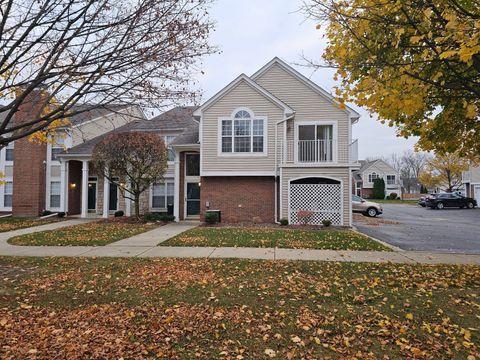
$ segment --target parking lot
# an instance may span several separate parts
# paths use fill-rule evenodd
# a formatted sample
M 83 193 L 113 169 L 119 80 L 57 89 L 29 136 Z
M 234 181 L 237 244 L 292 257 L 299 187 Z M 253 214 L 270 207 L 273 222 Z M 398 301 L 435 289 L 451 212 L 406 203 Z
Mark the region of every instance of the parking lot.
M 359 231 L 405 250 L 413 250 L 443 252 L 474 253 L 480 254 L 480 209 L 476 208 L 472 210 L 452 208 L 441 210 L 434 210 L 414 205 L 383 204 L 384 213 L 378 219 L 392 220 L 393 224 L 387 223 L 369 224 L 364 221 L 353 221 Z

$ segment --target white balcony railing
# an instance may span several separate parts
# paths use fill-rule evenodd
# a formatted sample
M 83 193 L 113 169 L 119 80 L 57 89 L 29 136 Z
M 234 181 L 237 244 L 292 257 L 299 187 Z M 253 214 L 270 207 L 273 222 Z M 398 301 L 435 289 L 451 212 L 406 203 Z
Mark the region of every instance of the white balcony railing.
M 291 140 L 286 142 L 282 142 L 280 148 L 280 159 L 283 164 L 300 164 L 304 165 L 309 164 L 340 163 L 352 163 L 358 161 L 358 141 L 356 140 L 348 145 L 341 143 L 339 147 L 336 140 L 301 140 L 295 141 Z

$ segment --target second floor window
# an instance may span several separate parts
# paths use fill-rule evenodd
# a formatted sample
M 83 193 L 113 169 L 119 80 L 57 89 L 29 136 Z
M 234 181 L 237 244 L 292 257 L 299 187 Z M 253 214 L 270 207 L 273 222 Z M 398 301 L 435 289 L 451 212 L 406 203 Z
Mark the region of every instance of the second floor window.
M 5 161 L 13 161 L 14 159 L 14 143 L 12 142 L 6 146 L 5 153 Z
M 234 115 L 233 119 L 223 119 L 221 122 L 221 149 L 222 153 L 264 153 L 264 119 L 254 119 L 248 111 L 244 110 L 240 110 Z
M 165 145 L 167 147 L 168 155 L 168 161 L 173 162 L 175 159 L 175 152 L 171 144 L 175 138 L 175 136 L 169 135 L 168 135 L 164 137 Z
M 368 175 L 368 179 L 369 183 L 373 183 L 375 179 L 379 178 L 379 175 L 376 173 L 374 172 Z
M 52 143 L 51 152 L 51 160 L 54 161 L 58 161 L 58 160 L 57 156 L 65 150 L 65 137 L 64 133 L 61 133 L 57 135 L 57 136 L 53 145 Z
M 396 184 L 396 176 L 394 175 L 387 175 L 387 183 L 388 185 L 392 185 Z

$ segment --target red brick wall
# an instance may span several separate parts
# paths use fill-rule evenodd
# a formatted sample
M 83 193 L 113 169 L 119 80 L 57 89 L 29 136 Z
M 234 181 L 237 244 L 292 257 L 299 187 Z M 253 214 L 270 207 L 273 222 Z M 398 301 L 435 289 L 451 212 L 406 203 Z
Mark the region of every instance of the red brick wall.
M 361 191 L 361 195 L 362 193 L 361 197 L 366 198 L 367 198 L 367 199 L 372 197 L 373 195 L 373 189 L 367 188 L 362 188 Z
M 208 200 L 211 210 L 221 210 L 221 214 L 222 222 L 251 222 L 255 220 L 261 222 L 270 223 L 274 222 L 275 190 L 275 182 L 274 177 L 201 177 L 201 219 L 203 219 L 206 210 L 206 203 Z
M 14 152 L 13 183 L 13 197 L 12 212 L 14 216 L 38 216 L 45 209 L 46 179 L 46 170 L 45 166 L 46 156 L 46 145 L 31 142 L 26 138 L 15 141 Z M 15 115 L 13 123 L 18 124 L 29 121 L 40 113 L 43 106 L 42 101 L 43 97 L 40 91 L 28 96 Z
M 79 161 L 69 161 L 69 172 L 68 177 L 69 181 L 68 188 L 68 215 L 81 214 L 81 205 L 82 173 L 82 163 Z M 75 187 L 72 187 L 71 184 L 75 184 Z

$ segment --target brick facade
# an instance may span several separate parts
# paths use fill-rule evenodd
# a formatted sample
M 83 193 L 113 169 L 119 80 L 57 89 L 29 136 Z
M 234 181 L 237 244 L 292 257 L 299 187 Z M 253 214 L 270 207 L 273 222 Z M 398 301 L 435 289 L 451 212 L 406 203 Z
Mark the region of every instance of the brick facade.
M 274 177 L 201 177 L 201 219 L 203 220 L 206 209 L 206 202 L 209 202 L 209 209 L 214 210 L 221 210 L 221 216 L 222 222 L 259 222 L 270 223 L 274 222 L 275 206 L 275 182 Z
M 14 152 L 13 183 L 13 197 L 12 212 L 13 216 L 24 216 L 31 217 L 38 216 L 45 208 L 46 182 L 46 158 L 47 148 L 46 144 L 39 144 L 31 142 L 26 137 L 15 141 Z M 13 124 L 19 124 L 30 121 L 40 113 L 43 107 L 43 102 L 44 94 L 40 92 L 34 92 L 28 97 L 20 107 L 13 120 Z

